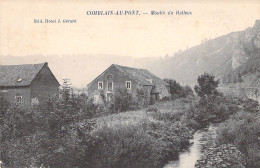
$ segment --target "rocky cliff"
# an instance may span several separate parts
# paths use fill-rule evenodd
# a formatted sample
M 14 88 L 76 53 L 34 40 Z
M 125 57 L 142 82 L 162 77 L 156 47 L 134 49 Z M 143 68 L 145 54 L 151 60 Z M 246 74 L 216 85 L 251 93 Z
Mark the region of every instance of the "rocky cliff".
M 152 61 L 140 61 L 138 62 L 161 77 L 170 77 L 175 79 L 179 82 L 194 85 L 198 76 L 205 72 L 212 73 L 218 78 L 220 79 L 222 86 L 227 86 L 256 87 L 260 87 L 260 48 L 260 20 L 256 20 L 254 26 L 243 31 L 229 33 L 229 34 L 213 39 L 205 41 L 200 45 L 191 48 L 181 52 L 175 53 L 175 55 Z
M 260 20 L 258 20 L 252 28 L 249 28 L 244 31 L 240 32 L 238 40 L 235 43 L 232 49 L 233 50 L 232 57 L 232 69 L 229 71 L 224 73 L 222 80 L 224 85 L 238 85 L 241 87 L 260 87 Z

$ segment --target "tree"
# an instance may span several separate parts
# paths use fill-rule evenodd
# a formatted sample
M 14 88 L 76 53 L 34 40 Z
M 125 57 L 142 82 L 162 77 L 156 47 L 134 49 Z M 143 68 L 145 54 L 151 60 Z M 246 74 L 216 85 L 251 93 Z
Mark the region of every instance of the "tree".
M 169 79 L 163 79 L 165 82 L 169 84 L 170 91 L 171 97 L 172 99 L 176 98 L 180 98 L 181 97 L 185 98 L 189 95 L 193 96 L 194 95 L 192 90 L 188 85 L 184 86 L 184 87 L 180 85 L 180 84 L 175 81 L 177 80 Z
M 164 79 L 165 82 L 169 84 L 171 97 L 173 98 L 177 96 L 178 97 L 183 97 L 184 93 L 184 90 L 180 84 L 175 81 L 177 80 L 169 79 Z
M 63 83 L 61 92 L 63 103 L 64 101 L 65 106 L 69 103 L 71 95 L 72 87 L 71 89 L 71 84 L 69 79 L 63 79 Z
M 205 73 L 204 74 L 198 77 L 197 81 L 198 85 L 195 85 L 194 89 L 198 96 L 203 97 L 206 95 L 214 95 L 218 94 L 217 89 L 219 82 L 219 80 L 215 80 L 215 76 L 211 74 Z

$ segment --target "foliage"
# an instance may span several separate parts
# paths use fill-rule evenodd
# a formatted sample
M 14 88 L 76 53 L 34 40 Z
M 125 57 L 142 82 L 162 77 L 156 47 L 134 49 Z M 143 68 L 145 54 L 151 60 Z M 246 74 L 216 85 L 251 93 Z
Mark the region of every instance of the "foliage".
M 172 99 L 181 98 L 181 97 L 185 98 L 189 95 L 193 96 L 193 92 L 191 88 L 187 85 L 183 87 L 178 83 L 177 84 L 176 80 L 170 79 L 164 79 L 165 82 L 169 84 L 171 97 Z
M 70 81 L 69 79 L 63 79 L 63 82 L 61 92 L 60 91 L 61 97 L 61 101 L 65 108 L 68 106 L 70 106 L 69 103 L 70 105 L 70 101 L 73 95 Z
M 178 153 L 188 145 L 191 135 L 185 124 L 182 120 L 182 116 L 185 114 L 185 110 L 179 111 L 172 102 L 159 102 L 145 110 L 133 111 L 110 115 L 98 118 L 95 127 L 92 132 L 93 136 L 98 138 L 98 142 L 95 147 L 96 151 L 93 154 L 92 160 L 94 161 L 93 167 L 106 167 L 110 168 L 117 167 L 122 167 L 129 168 L 136 167 L 151 168 L 162 167 L 165 162 L 170 158 L 177 157 Z
M 146 107 L 150 104 L 149 93 L 143 89 L 137 89 L 137 96 L 136 94 L 137 104 L 139 109 Z
M 215 76 L 211 74 L 205 73 L 204 74 L 198 77 L 197 81 L 198 85 L 195 85 L 194 89 L 198 96 L 203 97 L 206 95 L 213 95 L 218 94 L 216 87 L 217 89 L 219 82 L 219 80 L 215 80 Z
M 259 112 L 260 108 L 259 104 L 256 100 L 244 98 L 232 98 L 235 104 L 242 107 L 244 110 L 244 111 L 248 112 L 255 113 Z
M 94 149 L 95 140 L 90 133 L 91 128 L 94 123 L 89 118 L 95 109 L 91 103 L 83 103 L 83 100 L 77 99 L 75 108 L 65 109 L 59 106 L 59 102 L 49 102 L 43 105 L 34 107 L 30 109 L 21 109 L 14 106 L 7 109 L 0 124 L 0 160 L 10 167 L 39 167 L 42 165 L 46 167 L 88 167 L 92 164 L 89 159 Z
M 110 105 L 110 111 L 113 113 L 123 112 L 125 111 L 132 110 L 136 109 L 136 103 L 132 94 L 128 92 L 126 88 L 118 88 L 115 92 L 114 96 L 113 97 L 112 101 Z
M 187 113 L 187 118 L 196 121 L 195 124 L 196 127 L 201 128 L 208 126 L 211 123 L 219 123 L 227 119 L 231 115 L 237 112 L 238 112 L 239 108 L 237 105 L 233 104 L 230 100 L 223 96 L 219 95 L 209 95 L 209 96 L 201 98 L 197 103 L 191 106 Z
M 187 98 L 189 96 L 193 97 L 194 95 L 192 88 L 189 86 L 187 85 L 183 87 L 184 91 L 184 96 L 182 97 Z
M 249 113 L 242 111 L 240 111 L 240 112 L 232 116 L 230 119 L 223 123 L 221 125 L 218 129 L 217 142 L 219 145 L 223 144 L 227 144 L 229 143 L 234 144 L 246 157 L 247 166 L 245 167 L 256 168 L 260 167 L 260 143 L 259 139 L 260 131 L 260 125 L 259 114 L 253 113 Z

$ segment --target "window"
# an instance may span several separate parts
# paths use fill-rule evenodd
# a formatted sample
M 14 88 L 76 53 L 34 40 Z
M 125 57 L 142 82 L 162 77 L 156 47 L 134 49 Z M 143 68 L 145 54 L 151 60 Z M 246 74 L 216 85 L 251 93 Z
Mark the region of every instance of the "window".
M 126 87 L 127 89 L 131 89 L 131 81 L 126 81 Z
M 22 96 L 20 95 L 16 95 L 15 98 L 16 103 L 21 104 L 22 102 Z
M 107 85 L 107 89 L 109 90 L 113 90 L 113 82 L 108 82 Z
M 98 89 L 101 90 L 103 89 L 103 82 L 98 82 Z

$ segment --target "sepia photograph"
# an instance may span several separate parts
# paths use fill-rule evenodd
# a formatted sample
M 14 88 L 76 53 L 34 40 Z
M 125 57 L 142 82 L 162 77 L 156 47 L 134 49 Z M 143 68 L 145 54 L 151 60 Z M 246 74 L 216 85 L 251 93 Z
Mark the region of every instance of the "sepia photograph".
M 260 0 L 129 0 L 12 0 L 0 0 L 0 168 L 260 168 Z

